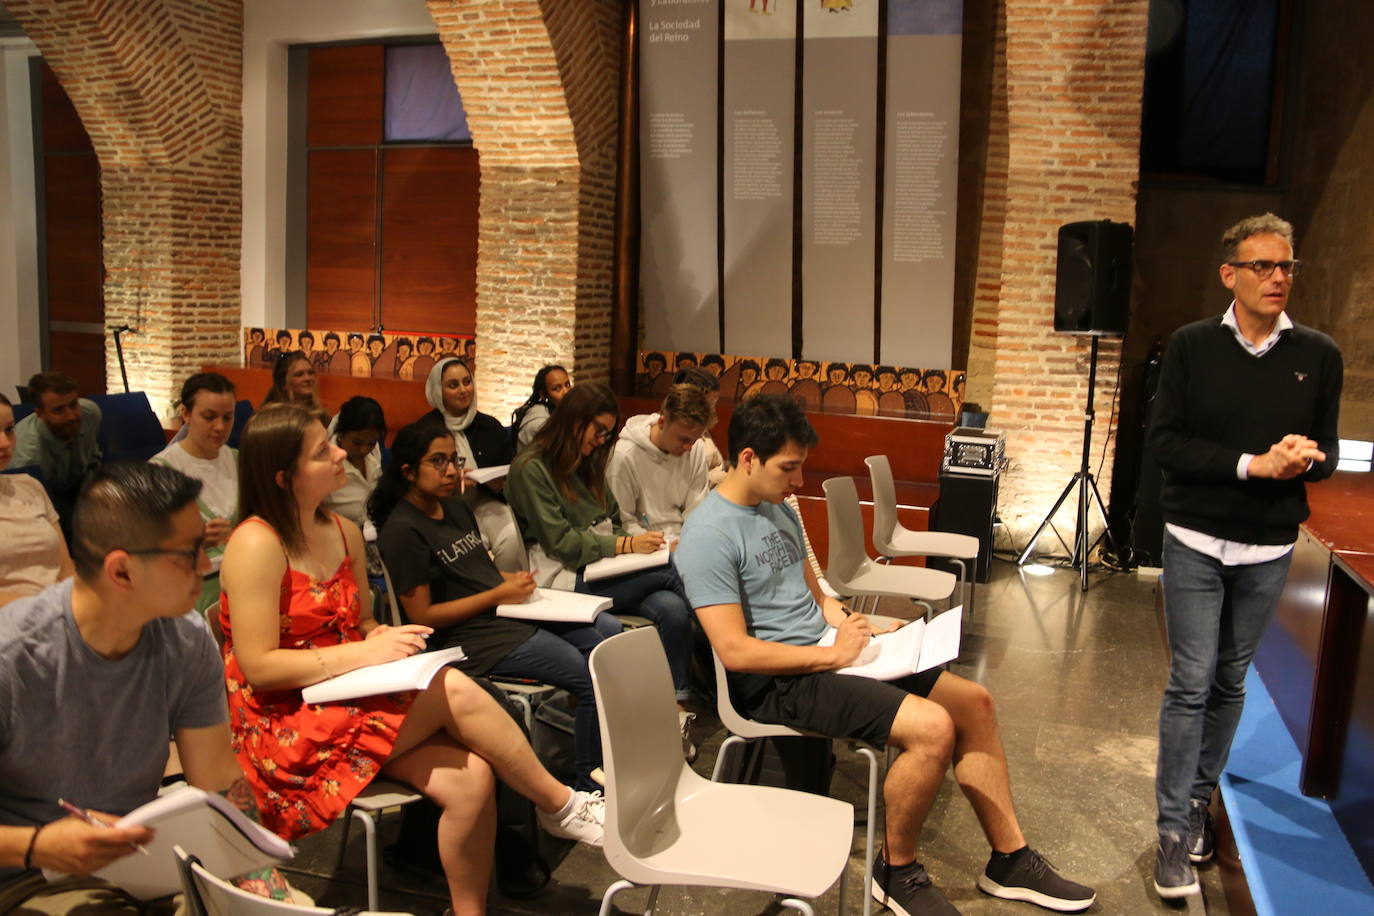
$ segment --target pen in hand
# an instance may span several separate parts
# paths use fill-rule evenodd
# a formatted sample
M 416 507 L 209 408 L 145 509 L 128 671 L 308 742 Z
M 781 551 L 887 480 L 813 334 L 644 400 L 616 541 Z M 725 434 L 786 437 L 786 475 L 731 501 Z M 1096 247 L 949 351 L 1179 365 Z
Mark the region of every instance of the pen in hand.
M 115 826 L 98 818 L 88 810 L 77 806 L 64 799 L 59 798 L 57 804 L 70 815 L 90 825 L 98 827 L 109 828 Z M 151 855 L 143 845 L 132 842 L 128 844 L 132 849 L 142 853 L 146 856 Z

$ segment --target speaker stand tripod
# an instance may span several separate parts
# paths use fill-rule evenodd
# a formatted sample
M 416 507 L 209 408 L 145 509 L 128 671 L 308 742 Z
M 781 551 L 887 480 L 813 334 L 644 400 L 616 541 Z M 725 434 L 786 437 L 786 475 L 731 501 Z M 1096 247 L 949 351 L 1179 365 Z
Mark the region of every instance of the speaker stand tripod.
M 1098 335 L 1093 335 L 1091 339 L 1090 372 L 1084 423 L 1084 433 L 1080 469 L 1071 478 L 1048 513 L 1035 531 L 1017 562 L 1019 566 L 1024 566 L 1032 554 L 1039 538 L 1048 527 L 1052 530 L 1067 550 L 1068 545 L 1053 524 L 1054 517 L 1069 496 L 1077 489 L 1078 496 L 1073 547 L 1071 551 L 1071 566 L 1080 571 L 1081 591 L 1088 591 L 1089 554 L 1103 537 L 1114 552 L 1118 548 L 1111 533 L 1104 504 L 1094 476 L 1090 469 L 1090 452 L 1092 429 L 1095 416 L 1094 401 L 1099 341 Z M 1095 505 L 1103 523 L 1103 533 L 1090 541 L 1089 513 L 1091 505 Z

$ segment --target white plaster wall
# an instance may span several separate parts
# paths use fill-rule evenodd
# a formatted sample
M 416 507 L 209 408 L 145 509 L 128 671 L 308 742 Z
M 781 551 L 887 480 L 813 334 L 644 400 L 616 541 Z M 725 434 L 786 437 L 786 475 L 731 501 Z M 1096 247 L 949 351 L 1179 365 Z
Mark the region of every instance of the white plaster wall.
M 37 227 L 31 104 L 30 99 L 29 59 L 38 56 L 37 48 L 26 38 L 0 38 L 0 390 L 13 401 L 16 396 L 15 386 L 42 369 L 39 329 L 39 300 L 37 262 Z
M 438 34 L 423 0 L 244 0 L 243 185 L 242 326 L 280 327 L 285 314 L 284 294 L 285 288 L 288 47 L 292 45 L 390 37 Z

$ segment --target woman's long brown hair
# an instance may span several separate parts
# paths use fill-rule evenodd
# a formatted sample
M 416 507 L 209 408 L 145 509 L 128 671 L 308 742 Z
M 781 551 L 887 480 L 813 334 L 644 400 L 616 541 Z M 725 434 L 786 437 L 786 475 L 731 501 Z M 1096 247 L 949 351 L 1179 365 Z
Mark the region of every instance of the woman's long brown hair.
M 305 538 L 300 526 L 298 509 L 292 486 L 293 474 L 300 459 L 306 432 L 311 424 L 320 422 L 316 413 L 297 405 L 273 402 L 260 408 L 245 426 L 240 440 L 238 456 L 239 502 L 240 518 L 259 517 L 269 524 L 281 539 L 288 555 L 301 555 L 305 546 Z M 322 507 L 317 507 L 316 520 L 327 523 L 330 514 Z M 277 484 L 277 472 L 282 472 L 285 484 Z
M 613 392 L 604 384 L 592 382 L 575 386 L 566 393 L 546 423 L 516 461 L 537 457 L 542 458 L 559 490 L 568 501 L 577 501 L 571 480 L 575 474 L 598 500 L 604 500 L 606 468 L 615 443 L 614 428 L 611 435 L 584 458 L 581 453 L 582 435 L 597 415 L 610 414 L 619 420 L 619 405 Z

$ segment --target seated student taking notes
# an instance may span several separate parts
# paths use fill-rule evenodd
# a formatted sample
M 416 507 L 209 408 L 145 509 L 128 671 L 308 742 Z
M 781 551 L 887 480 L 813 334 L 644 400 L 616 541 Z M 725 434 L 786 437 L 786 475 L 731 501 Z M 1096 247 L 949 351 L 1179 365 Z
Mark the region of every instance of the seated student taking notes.
M 393 445 L 391 462 L 371 499 L 370 510 L 380 533 L 380 546 L 396 595 L 408 621 L 435 628 L 428 642 L 431 650 L 461 645 L 467 658 L 457 666 L 470 675 L 492 674 L 535 679 L 569 690 L 578 700 L 574 723 L 574 750 L 578 789 L 596 790 L 591 774 L 602 762 L 598 717 L 586 657 L 597 644 L 622 630 L 620 624 L 610 613 L 599 613 L 591 623 L 536 623 L 496 616 L 497 605 L 522 603 L 535 589 L 531 574 L 500 572 L 484 547 L 476 521 L 461 495 L 454 439 L 442 423 L 429 418 L 399 430 Z

